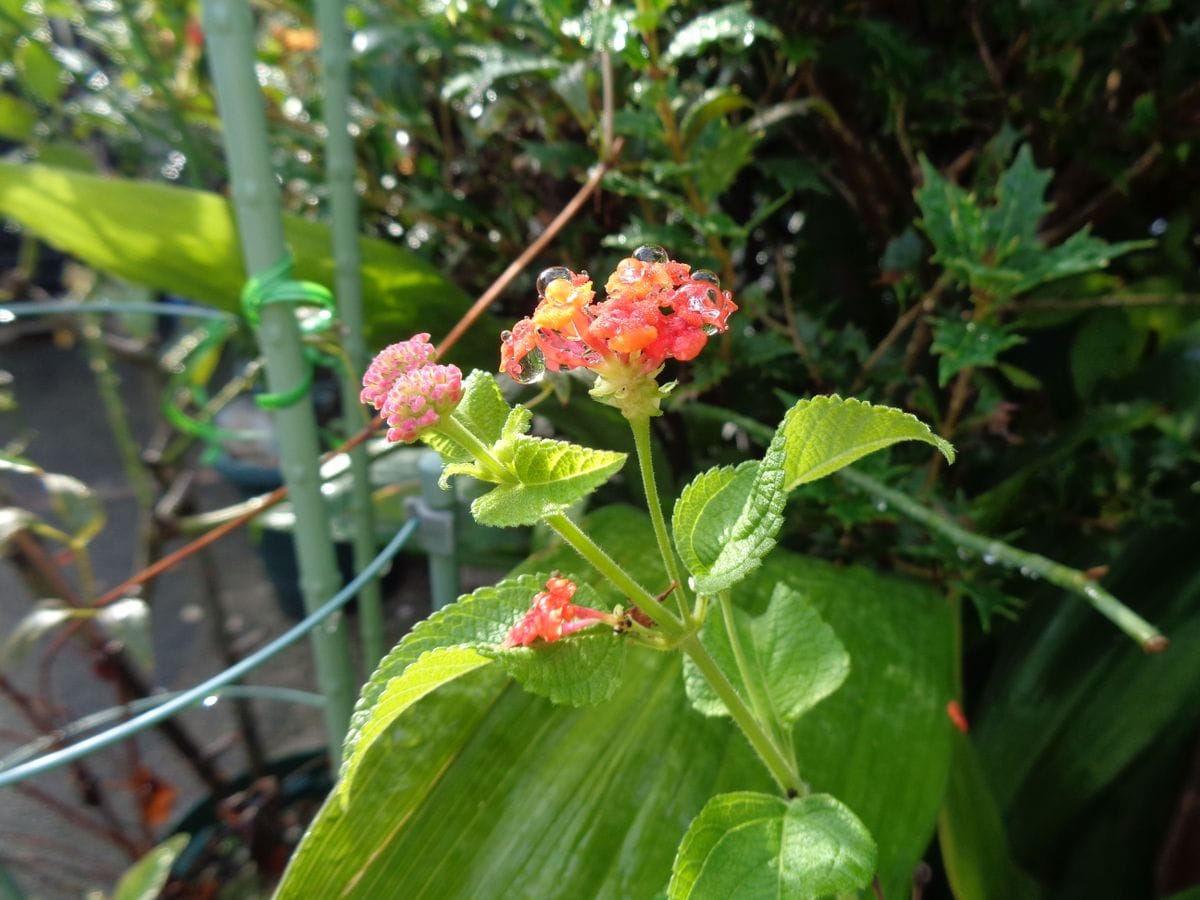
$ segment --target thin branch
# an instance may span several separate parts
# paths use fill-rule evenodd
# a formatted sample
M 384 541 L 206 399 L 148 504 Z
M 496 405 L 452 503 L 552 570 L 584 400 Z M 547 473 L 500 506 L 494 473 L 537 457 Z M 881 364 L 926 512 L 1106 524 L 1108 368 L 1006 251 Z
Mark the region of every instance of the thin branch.
M 939 298 L 949 284 L 948 276 L 943 275 L 915 304 L 898 317 L 893 326 L 864 362 L 861 370 L 850 390 L 851 395 L 859 392 L 865 385 L 868 375 L 886 352 L 917 319 L 920 315 L 932 312 Z

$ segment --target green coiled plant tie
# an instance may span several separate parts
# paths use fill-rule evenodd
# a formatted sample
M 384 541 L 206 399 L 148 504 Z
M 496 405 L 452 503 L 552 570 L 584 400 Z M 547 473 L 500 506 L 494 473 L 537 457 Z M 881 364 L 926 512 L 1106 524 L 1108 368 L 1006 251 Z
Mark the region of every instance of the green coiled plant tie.
M 267 305 L 285 303 L 315 308 L 297 317 L 302 336 L 307 338 L 327 331 L 334 323 L 334 302 L 332 292 L 318 283 L 291 279 L 293 259 L 289 252 L 261 274 L 248 279 L 241 293 L 241 304 L 244 316 L 255 330 L 260 325 L 262 308 Z M 315 366 L 319 364 L 337 366 L 338 362 L 329 358 L 307 342 L 303 349 L 306 362 L 306 376 L 299 384 L 284 392 L 259 394 L 255 398 L 259 406 L 268 409 L 280 409 L 293 405 L 308 394 L 313 382 Z

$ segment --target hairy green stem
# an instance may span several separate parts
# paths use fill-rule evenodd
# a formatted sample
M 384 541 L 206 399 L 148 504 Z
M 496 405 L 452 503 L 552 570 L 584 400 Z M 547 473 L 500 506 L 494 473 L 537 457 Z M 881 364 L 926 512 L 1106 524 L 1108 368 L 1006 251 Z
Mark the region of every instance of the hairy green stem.
M 779 747 L 763 723 L 755 715 L 742 699 L 719 666 L 701 642 L 697 634 L 691 632 L 680 643 L 681 649 L 690 657 L 722 702 L 783 791 L 790 797 L 807 795 L 808 787 L 800 778 L 795 766 Z
M 1039 576 L 1051 583 L 1082 596 L 1098 611 L 1149 653 L 1163 652 L 1168 646 L 1168 639 L 1152 625 L 1091 579 L 1084 573 L 1035 553 L 1021 550 L 1001 541 L 968 531 L 947 518 L 860 472 L 847 468 L 840 473 L 843 479 L 892 506 L 897 510 L 958 545 L 1026 576 Z
M 508 468 L 493 455 L 489 447 L 474 434 L 451 415 L 446 417 L 436 425 L 436 429 L 457 443 L 473 456 L 486 471 L 495 483 L 504 484 L 514 484 L 517 479 Z
M 633 434 L 638 462 L 648 508 L 660 554 L 669 577 L 675 585 L 675 600 L 684 623 L 690 622 L 691 615 L 685 586 L 667 528 L 654 476 L 650 432 L 649 417 L 642 416 L 628 419 Z
M 577 525 L 563 513 L 555 513 L 545 517 L 545 522 L 581 556 L 606 577 L 644 612 L 651 617 L 662 632 L 670 638 L 682 638 L 687 632 L 686 626 L 681 622 L 645 588 L 634 579 Z

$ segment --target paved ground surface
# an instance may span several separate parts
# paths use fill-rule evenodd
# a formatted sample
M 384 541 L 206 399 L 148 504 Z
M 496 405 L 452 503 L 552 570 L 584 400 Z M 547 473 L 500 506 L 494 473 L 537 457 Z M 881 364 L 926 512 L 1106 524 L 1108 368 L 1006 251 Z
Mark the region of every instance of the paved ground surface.
M 107 527 L 91 545 L 97 582 L 103 588 L 127 577 L 135 560 L 136 505 L 103 415 L 94 382 L 81 349 L 57 347 L 45 333 L 6 338 L 0 325 L 0 367 L 13 375 L 22 416 L 0 416 L 0 446 L 24 430 L 32 437 L 24 454 L 50 471 L 69 473 L 93 487 L 107 510 Z M 80 792 L 69 773 L 59 772 L 35 778 L 20 789 L 0 789 L 0 863 L 30 897 L 80 897 L 89 888 L 109 889 L 130 861 L 127 855 L 77 818 L 98 818 L 80 804 Z M 172 690 L 191 686 L 223 668 L 211 613 L 205 601 L 203 572 L 198 561 L 190 560 L 157 581 L 153 596 L 154 669 L 151 676 L 155 689 Z M 224 641 L 242 655 L 259 646 L 292 624 L 279 609 L 255 545 L 243 530 L 215 544 L 211 557 L 221 599 L 229 613 Z M 9 677 L 25 689 L 47 684 L 54 704 L 45 711 L 60 725 L 117 701 L 112 684 L 96 676 L 88 651 L 76 642 L 61 648 L 45 678 L 39 664 L 45 642 Z M 308 706 L 258 699 L 249 705 L 270 757 L 320 747 L 325 737 L 319 710 Z M 213 706 L 185 713 L 179 721 L 227 775 L 246 769 L 246 759 L 230 699 L 222 699 Z M 190 766 L 155 732 L 136 741 L 136 751 L 150 772 L 179 791 L 169 817 L 172 822 L 206 794 Z M 129 745 L 93 756 L 87 764 L 112 802 L 115 817 L 135 840 L 161 839 L 170 827 L 143 836 L 136 825 L 135 798 L 128 777 Z M 401 583 L 387 599 L 389 644 L 428 609 L 427 579 L 423 559 L 403 558 Z M 308 644 L 301 644 L 277 657 L 248 680 L 252 683 L 315 690 Z M 131 367 L 118 367 L 124 396 L 140 439 L 148 437 L 159 401 L 147 378 Z M 11 562 L 0 559 L 0 641 L 35 600 Z M 0 757 L 36 734 L 11 701 L 0 696 Z M 195 496 L 203 509 L 214 509 L 240 498 L 211 470 L 202 470 Z M 0 474 L 0 490 L 18 493 L 22 502 L 41 510 L 45 505 L 38 492 Z M 492 573 L 467 573 L 467 589 Z

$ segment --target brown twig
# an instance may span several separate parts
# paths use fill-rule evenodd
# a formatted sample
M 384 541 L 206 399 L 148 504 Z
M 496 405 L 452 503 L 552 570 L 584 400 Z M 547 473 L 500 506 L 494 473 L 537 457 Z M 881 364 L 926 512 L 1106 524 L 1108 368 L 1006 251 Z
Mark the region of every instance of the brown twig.
M 1126 200 L 1131 183 L 1148 173 L 1164 152 L 1163 144 L 1156 141 L 1133 162 L 1120 176 L 1113 180 L 1089 202 L 1082 206 L 1061 222 L 1042 231 L 1038 236 L 1040 240 L 1049 245 L 1058 244 L 1087 224 L 1094 223 L 1109 206 Z M 1057 197 L 1054 204 L 1058 208 L 1072 208 L 1071 204 L 1065 204 Z
M 466 331 L 511 282 L 557 235 L 566 224 L 572 219 L 587 200 L 598 188 L 603 177 L 619 157 L 623 146 L 623 139 L 617 138 L 613 144 L 609 159 L 598 163 L 593 169 L 588 179 L 545 229 L 501 274 L 484 292 L 438 345 L 437 353 L 440 357 L 461 338 Z
M 938 299 L 949 283 L 948 277 L 943 275 L 915 304 L 898 317 L 890 330 L 874 349 L 864 362 L 860 372 L 850 390 L 850 394 L 856 394 L 864 387 L 869 374 L 885 353 L 916 320 L 920 315 L 930 313 L 935 307 Z

